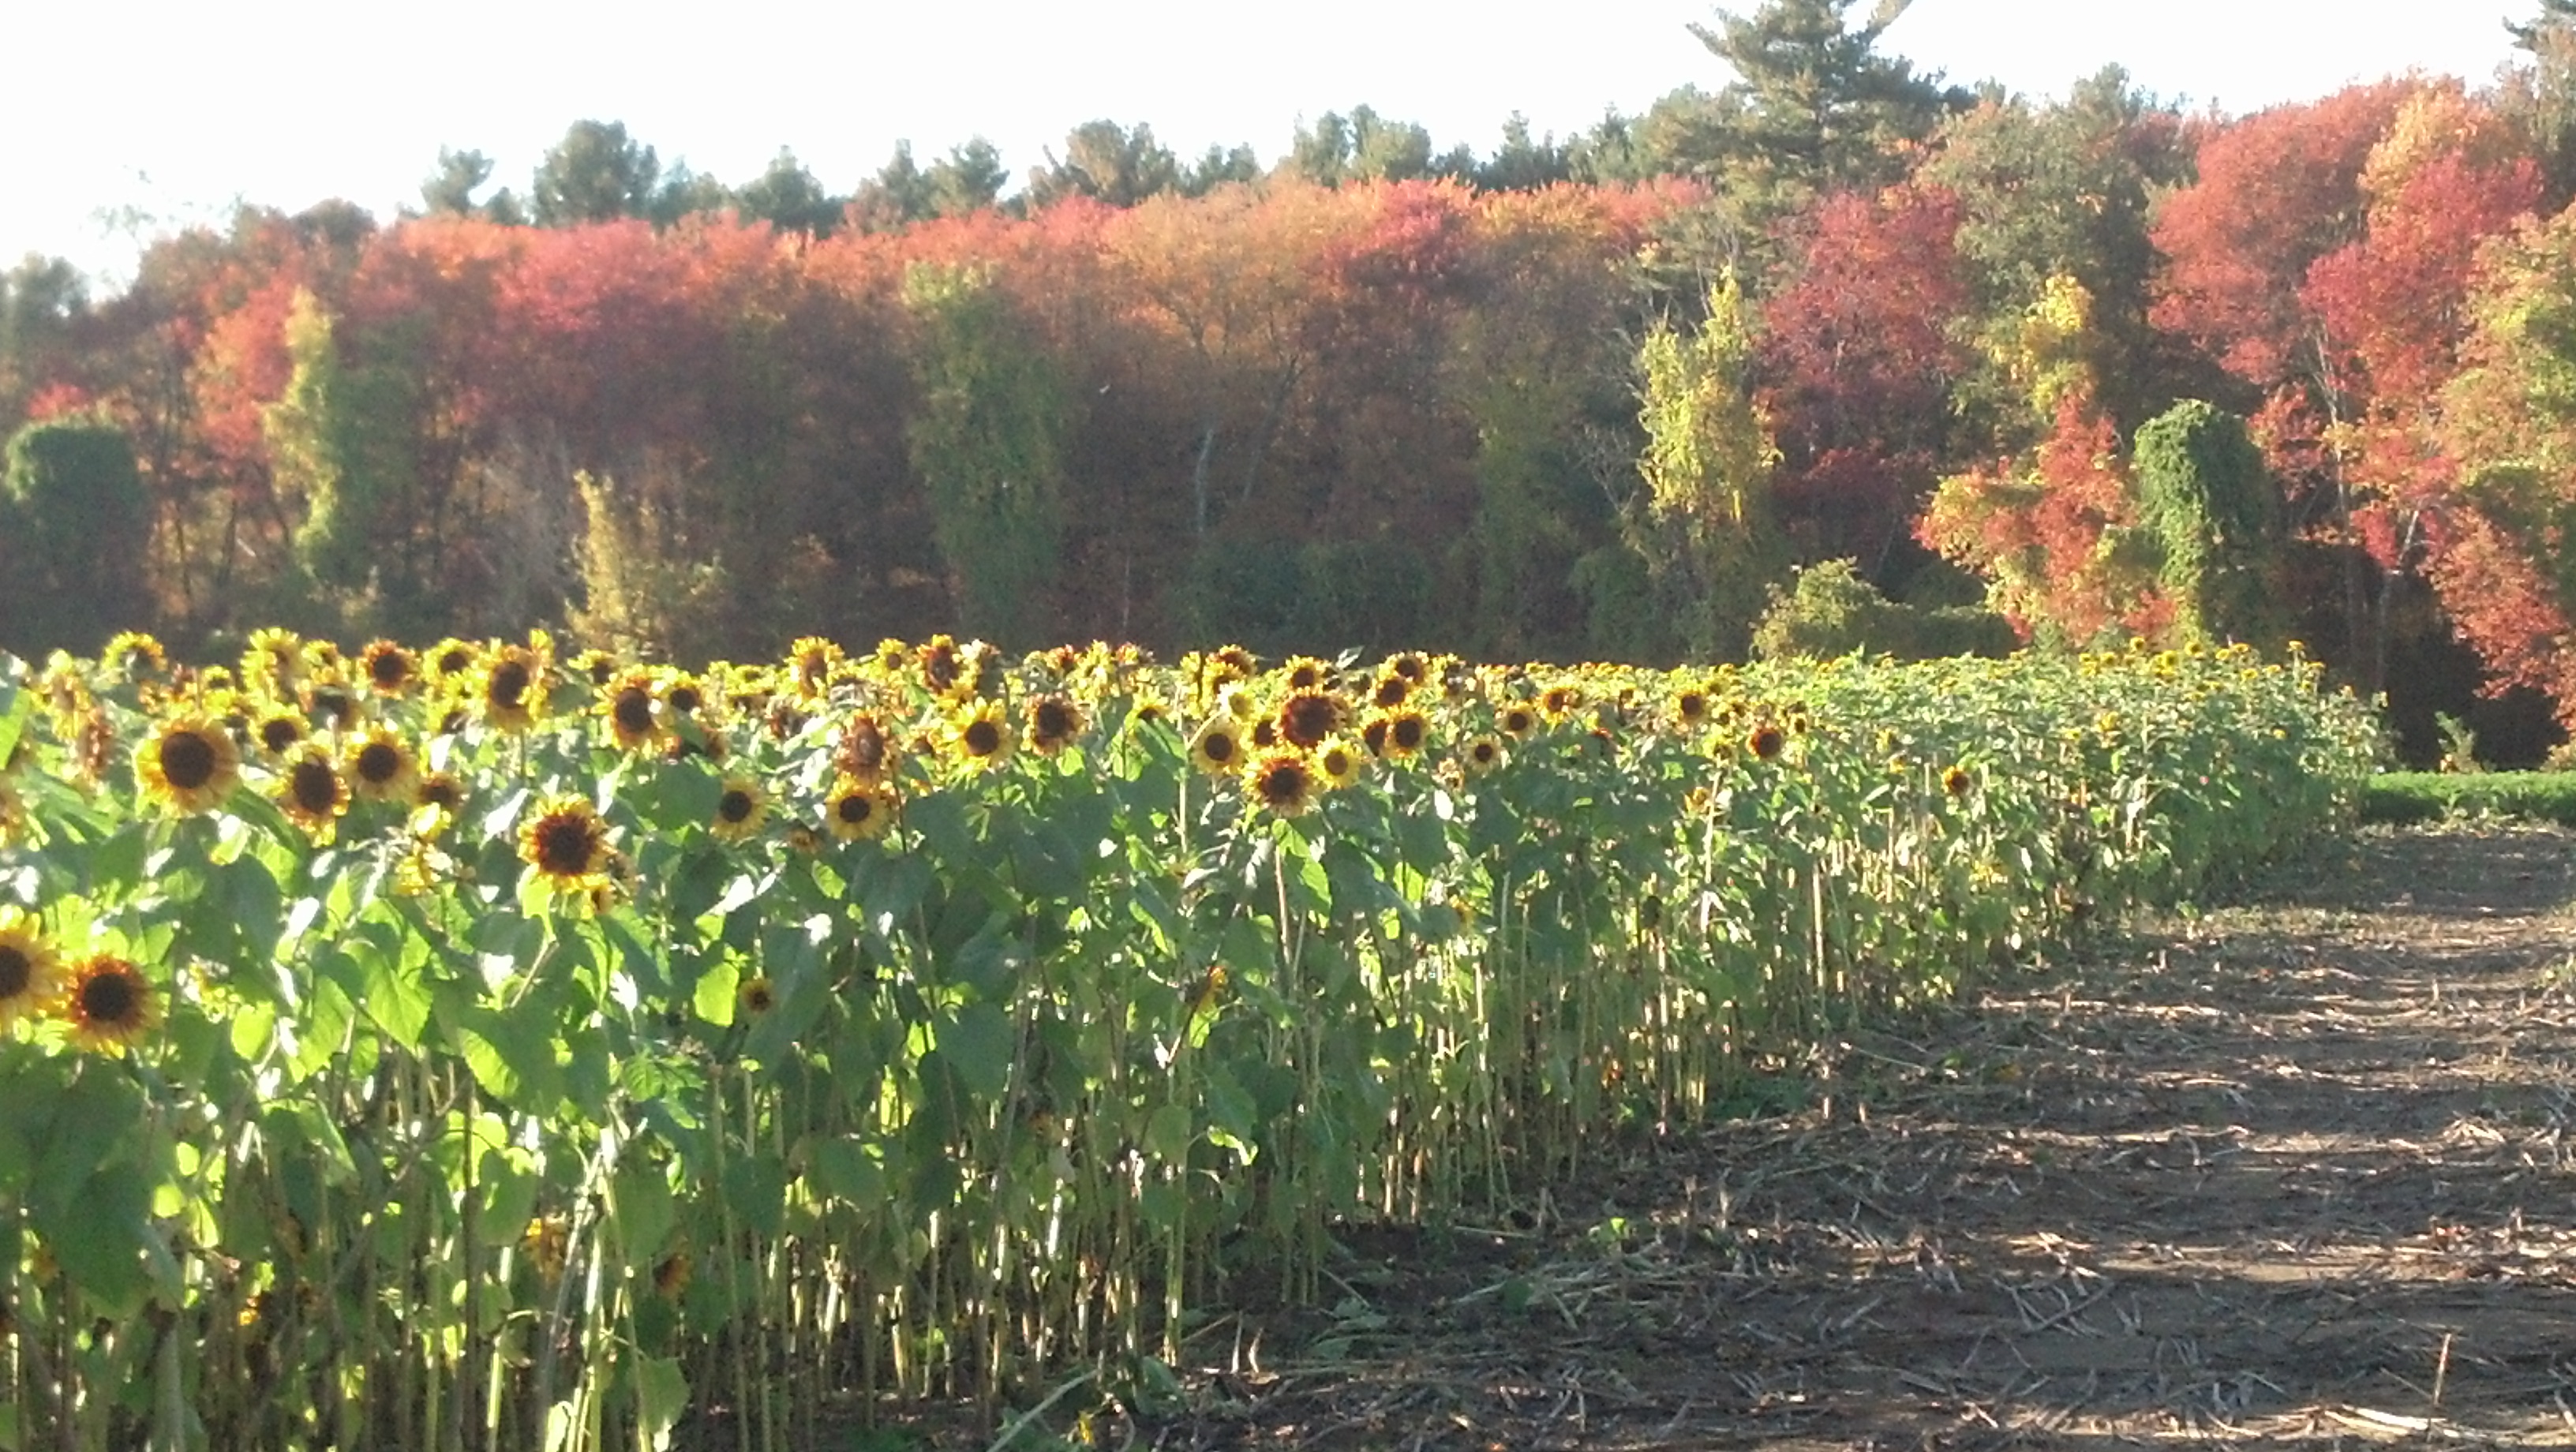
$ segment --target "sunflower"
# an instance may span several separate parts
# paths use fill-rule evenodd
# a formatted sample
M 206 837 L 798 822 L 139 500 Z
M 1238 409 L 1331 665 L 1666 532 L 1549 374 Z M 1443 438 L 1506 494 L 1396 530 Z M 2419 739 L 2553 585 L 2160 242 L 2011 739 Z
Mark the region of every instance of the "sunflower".
M 839 644 L 824 638 L 810 636 L 797 639 L 791 647 L 789 663 L 796 691 L 809 699 L 819 699 L 826 694 L 831 677 L 843 662 L 844 654 Z
M 1709 720 L 1712 704 L 1709 692 L 1703 688 L 1691 687 L 1678 692 L 1671 703 L 1671 712 L 1674 722 L 1685 731 L 1697 730 Z
M 1414 686 L 1414 680 L 1390 670 L 1378 676 L 1370 688 L 1370 704 L 1382 710 L 1391 710 L 1404 704 L 1409 697 Z
M 437 808 L 451 816 L 461 811 L 466 796 L 460 778 L 447 771 L 433 771 L 419 776 L 415 786 L 413 799 L 416 806 Z
M 843 729 L 834 757 L 834 764 L 842 775 L 864 782 L 873 783 L 888 780 L 895 772 L 894 746 L 877 719 L 871 714 L 863 712 L 853 716 Z
M 40 1016 L 53 1011 L 64 985 L 55 951 L 38 932 L 35 919 L 20 908 L 0 907 L 0 1034 L 19 1018 Z
M 427 680 L 432 687 L 444 690 L 469 680 L 481 663 L 481 650 L 471 643 L 451 637 L 432 648 L 421 665 Z
M 1786 748 L 1788 738 L 1784 728 L 1767 720 L 1755 726 L 1745 739 L 1746 749 L 1756 758 L 1766 762 L 1776 760 Z
M 1547 688 L 1540 697 L 1539 710 L 1543 717 L 1551 723 L 1562 723 L 1579 710 L 1583 702 L 1581 689 L 1571 684 L 1560 683 Z
M 1429 726 L 1427 718 L 1418 709 L 1406 708 L 1380 715 L 1369 724 L 1379 732 L 1379 740 L 1372 743 L 1372 749 L 1380 756 L 1396 760 L 1406 760 L 1418 754 L 1427 743 Z
M 519 644 L 503 645 L 487 659 L 482 673 L 479 692 L 483 717 L 494 729 L 513 734 L 527 731 L 534 725 L 536 708 L 545 697 L 542 664 L 536 653 Z
M 1327 663 L 1309 656 L 1299 656 L 1290 658 L 1281 668 L 1284 685 L 1289 692 L 1316 692 L 1328 689 L 1334 679 L 1334 668 Z
M 1389 720 L 1383 714 L 1373 716 L 1363 724 L 1361 735 L 1362 743 L 1373 756 L 1383 759 L 1388 755 Z
M 737 991 L 737 1003 L 742 1016 L 749 1018 L 763 1017 L 776 1007 L 777 1000 L 776 988 L 766 976 L 755 976 L 741 981 Z
M 695 676 L 683 671 L 667 669 L 661 674 L 661 698 L 672 714 L 683 719 L 694 719 L 705 709 L 707 702 L 704 686 Z
M 1276 716 L 1280 733 L 1289 742 L 1299 747 L 1311 749 L 1319 745 L 1341 726 L 1346 711 L 1338 697 L 1319 690 L 1292 691 L 1282 702 Z
M 1320 745 L 1313 754 L 1313 762 L 1329 788 L 1335 790 L 1347 789 L 1359 781 L 1362 768 L 1362 753 L 1349 742 L 1340 738 L 1330 738 Z
M 328 751 L 318 743 L 306 742 L 288 755 L 280 768 L 275 795 L 287 815 L 316 836 L 329 830 L 332 823 L 346 810 L 351 797 L 350 784 Z
M 921 682 L 932 695 L 944 698 L 957 691 L 963 665 L 956 642 L 947 634 L 935 634 L 919 648 L 916 657 Z M 964 693 L 971 695 L 973 691 L 970 685 Z
M 1030 745 L 1042 755 L 1053 756 L 1080 734 L 1087 724 L 1082 707 L 1063 695 L 1048 695 L 1037 698 L 1030 706 L 1028 716 L 1028 738 Z
M 1251 652 L 1239 645 L 1229 645 L 1220 648 L 1209 657 L 1211 661 L 1227 673 L 1229 679 L 1245 679 L 1257 672 L 1258 662 Z
M 559 1213 L 531 1218 L 522 1235 L 520 1248 L 541 1279 L 551 1284 L 560 1278 L 568 1261 L 571 1227 L 567 1217 Z
M 252 725 L 251 732 L 263 752 L 272 757 L 282 756 L 305 740 L 309 733 L 308 723 L 301 710 L 295 707 L 280 704 L 270 706 L 261 713 Z
M 620 663 L 613 653 L 604 649 L 590 648 L 578 653 L 569 664 L 570 673 L 578 681 L 583 682 L 594 688 L 604 687 L 620 673 Z
M 137 631 L 123 631 L 111 638 L 100 652 L 100 664 L 113 673 L 128 680 L 143 675 L 157 676 L 167 673 L 168 663 L 164 647 L 150 634 Z
M 634 668 L 618 674 L 602 690 L 598 710 L 609 727 L 614 743 L 622 750 L 634 752 L 658 747 L 666 734 L 655 699 L 656 676 L 647 668 Z
M 1535 730 L 1538 723 L 1537 715 L 1527 704 L 1515 703 L 1504 708 L 1499 714 L 1498 724 L 1504 734 L 1515 739 L 1525 738 Z
M 1015 731 L 998 701 L 982 701 L 960 708 L 949 720 L 946 733 L 948 745 L 959 760 L 978 769 L 990 769 L 1008 760 L 1015 745 Z
M 1428 679 L 1429 669 L 1424 656 L 1414 652 L 1403 652 L 1389 658 L 1385 667 L 1386 673 L 1403 679 L 1418 686 Z
M 1504 749 L 1501 739 L 1488 733 L 1466 743 L 1461 760 L 1470 775 L 1482 774 L 1498 766 L 1503 759 Z
M 1963 798 L 1972 791 L 1975 784 L 1973 775 L 1963 766 L 1953 765 L 1942 774 L 1942 785 L 1946 794 L 1954 798 Z
M 1201 770 L 1213 774 L 1230 774 L 1240 769 L 1246 753 L 1242 731 L 1230 715 L 1219 714 L 1202 727 L 1192 740 L 1190 750 L 1192 762 Z
M 1281 751 L 1266 755 L 1246 773 L 1247 790 L 1254 800 L 1275 814 L 1284 817 L 1300 815 L 1312 806 L 1321 783 L 1319 771 L 1303 752 Z
M 99 1053 L 119 1053 L 161 1022 L 161 1008 L 153 989 L 133 962 L 111 955 L 99 953 L 72 966 L 60 1009 L 74 1044 L 83 1050 Z
M 202 813 L 220 804 L 239 783 L 239 752 L 231 736 L 209 720 L 195 714 L 184 714 L 165 720 L 136 753 L 136 772 L 142 793 L 184 814 Z
M 725 779 L 721 788 L 714 821 L 710 830 L 720 840 L 738 842 L 757 832 L 766 819 L 768 807 L 766 796 L 756 781 L 748 777 L 734 776 Z
M 604 884 L 611 859 L 607 825 L 587 799 L 568 795 L 548 799 L 521 830 L 520 855 L 547 885 L 559 891 L 585 891 Z
M 836 782 L 826 799 L 825 810 L 826 825 L 836 839 L 844 842 L 878 839 L 892 826 L 897 801 L 892 791 L 883 784 L 845 775 Z
M 419 781 L 419 760 L 411 747 L 389 728 L 378 726 L 372 727 L 352 744 L 345 755 L 345 772 L 358 799 L 373 802 L 409 802 Z
M 390 640 L 377 639 L 363 649 L 360 659 L 360 673 L 374 691 L 382 695 L 397 696 L 406 694 L 417 686 L 420 678 L 419 660 L 414 652 Z
M 361 723 L 366 712 L 359 697 L 344 683 L 334 678 L 310 680 L 303 695 L 309 713 L 317 722 L 336 730 L 351 730 Z
M 291 693 L 303 676 L 302 641 L 292 632 L 274 626 L 254 631 L 239 663 L 245 682 L 283 695 Z

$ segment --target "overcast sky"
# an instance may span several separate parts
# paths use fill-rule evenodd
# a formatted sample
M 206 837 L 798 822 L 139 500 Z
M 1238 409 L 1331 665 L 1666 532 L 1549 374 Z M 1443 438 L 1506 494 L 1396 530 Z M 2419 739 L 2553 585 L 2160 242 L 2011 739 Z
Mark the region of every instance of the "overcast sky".
M 738 185 L 788 146 L 834 191 L 851 190 L 908 137 L 924 161 L 979 133 L 995 141 L 1016 176 L 1085 119 L 1143 122 L 1183 155 L 1242 142 L 1275 159 L 1301 119 L 1362 104 L 1430 128 L 1436 146 L 1491 151 L 1514 110 L 1543 132 L 1579 131 L 1611 107 L 1633 114 L 1678 85 L 1721 86 L 1727 74 L 1684 28 L 1714 7 L 1675 0 L 1590 0 L 1576 5 L 1417 0 L 1351 5 L 1241 0 L 902 0 L 898 3 L 567 4 L 554 0 L 455 0 L 401 7 L 294 0 L 138 0 L 116 7 L 32 3 L 6 24 L 11 80 L 0 91 L 0 127 L 12 161 L 0 194 L 0 258 L 43 251 L 113 278 L 132 252 L 100 214 L 137 211 L 163 227 L 221 218 L 236 198 L 292 210 L 338 195 L 387 215 L 416 200 L 441 146 L 483 150 L 515 189 L 574 119 L 619 120 L 661 156 Z M 2037 97 L 2116 60 L 2158 96 L 2238 114 L 2411 68 L 2485 81 L 2513 54 L 2502 21 L 2534 14 L 2539 0 L 1918 0 L 1886 33 L 1882 47 L 1963 84 L 1990 77 Z

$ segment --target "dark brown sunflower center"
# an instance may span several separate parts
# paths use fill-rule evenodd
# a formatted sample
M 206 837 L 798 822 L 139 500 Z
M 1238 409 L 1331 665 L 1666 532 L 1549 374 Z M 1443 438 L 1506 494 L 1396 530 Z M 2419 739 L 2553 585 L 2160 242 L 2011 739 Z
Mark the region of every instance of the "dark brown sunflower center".
M 720 798 L 718 812 L 720 819 L 729 824 L 739 824 L 749 820 L 757 806 L 755 800 L 749 792 L 741 789 L 731 789 L 724 792 Z
M 1695 721 L 1704 716 L 1707 710 L 1706 698 L 1694 693 L 1687 693 L 1679 698 L 1678 707 L 1679 713 L 1684 720 Z
M 382 785 L 391 781 L 399 774 L 402 762 L 401 753 L 393 746 L 383 742 L 370 742 L 361 748 L 355 758 L 354 765 L 358 776 L 371 785 Z
M 1330 696 L 1318 693 L 1305 693 L 1291 696 L 1282 709 L 1280 720 L 1282 733 L 1298 746 L 1311 747 L 1320 743 L 1339 722 L 1339 704 Z
M 1754 731 L 1749 742 L 1750 748 L 1757 757 L 1766 760 L 1776 757 L 1784 749 L 1786 740 L 1785 733 L 1773 726 L 1764 726 Z
M 33 980 L 34 963 L 27 953 L 12 945 L 0 944 L 0 1001 L 16 998 L 27 991 Z
M 953 652 L 941 650 L 931 654 L 923 662 L 924 680 L 933 692 L 946 692 L 955 684 L 959 673 L 959 664 Z
M 92 974 L 83 980 L 76 994 L 77 1011 L 84 1022 L 100 1024 L 121 1024 L 127 1022 L 136 1014 L 140 1001 L 136 983 L 123 970 Z
M 1066 702 L 1050 699 L 1039 702 L 1035 714 L 1035 722 L 1039 736 L 1051 740 L 1061 740 L 1072 736 L 1077 728 L 1076 717 L 1071 707 Z
M 1258 784 L 1260 795 L 1267 804 L 1280 805 L 1294 802 L 1303 798 L 1309 787 L 1308 774 L 1303 766 L 1290 762 L 1279 762 L 1262 771 Z
M 536 863 L 541 871 L 558 876 L 579 876 L 590 871 L 598 843 L 590 823 L 580 817 L 566 815 L 541 820 L 536 832 Z
M 409 679 L 411 668 L 410 661 L 398 653 L 386 652 L 373 656 L 368 663 L 370 678 L 379 687 L 389 689 L 398 688 Z
M 455 675 L 468 669 L 472 663 L 472 657 L 467 652 L 460 650 L 451 650 L 440 655 L 437 659 L 436 665 L 441 675 Z
M 1209 759 L 1220 764 L 1232 761 L 1236 755 L 1237 743 L 1231 735 L 1221 732 L 1210 733 L 1203 743 L 1202 750 Z
M 270 718 L 260 723 L 259 732 L 262 743 L 270 751 L 283 752 L 301 740 L 303 735 L 301 724 L 291 717 L 279 716 Z
M 355 706 L 353 700 L 343 693 L 332 691 L 315 693 L 314 708 L 335 722 L 345 722 L 355 715 Z
M 327 763 L 309 759 L 295 763 L 289 774 L 289 789 L 292 800 L 299 809 L 309 813 L 329 812 L 337 804 L 338 786 L 336 775 Z
M 521 703 L 531 683 L 529 668 L 523 663 L 514 660 L 504 662 L 494 668 L 490 677 L 487 694 L 492 703 L 505 708 L 517 708 Z
M 860 793 L 851 793 L 839 798 L 836 809 L 839 820 L 853 826 L 864 824 L 873 816 L 875 809 L 874 801 L 868 796 Z
M 675 686 L 667 694 L 667 702 L 673 710 L 683 714 L 693 714 L 702 706 L 703 698 L 699 690 L 692 686 Z
M 438 777 L 422 783 L 417 797 L 421 804 L 452 809 L 462 804 L 462 786 L 452 778 Z
M 995 722 L 985 719 L 977 719 L 966 727 L 962 739 L 969 754 L 979 757 L 994 755 L 1000 748 L 1002 739 L 1000 728 Z
M 743 998 L 745 1008 L 755 1015 L 767 1013 L 774 1005 L 774 991 L 766 985 L 753 985 L 744 991 Z
M 1506 731 L 1516 735 L 1525 734 L 1532 729 L 1534 722 L 1532 714 L 1524 708 L 1514 708 L 1507 712 L 1503 719 L 1503 726 Z
M 639 736 L 650 733 L 653 727 L 651 698 L 649 692 L 641 688 L 631 687 L 618 693 L 612 705 L 612 719 L 620 731 L 628 735 Z
M 1423 742 L 1426 724 L 1423 718 L 1409 715 L 1395 719 L 1390 726 L 1390 737 L 1398 748 L 1407 751 L 1418 749 Z
M 204 787 L 211 781 L 217 769 L 218 757 L 213 743 L 202 734 L 191 729 L 169 733 L 158 745 L 159 760 L 163 776 L 176 789 L 191 791 Z
M 1348 751 L 1337 748 L 1324 754 L 1320 763 L 1327 776 L 1339 777 L 1352 772 L 1356 767 Z
M 1380 680 L 1375 687 L 1372 698 L 1374 704 L 1382 708 L 1390 708 L 1400 705 L 1407 699 L 1411 686 L 1409 681 L 1399 676 L 1390 676 Z
M 1471 757 L 1479 764 L 1489 764 L 1496 759 L 1498 752 L 1491 742 L 1479 742 L 1472 748 Z

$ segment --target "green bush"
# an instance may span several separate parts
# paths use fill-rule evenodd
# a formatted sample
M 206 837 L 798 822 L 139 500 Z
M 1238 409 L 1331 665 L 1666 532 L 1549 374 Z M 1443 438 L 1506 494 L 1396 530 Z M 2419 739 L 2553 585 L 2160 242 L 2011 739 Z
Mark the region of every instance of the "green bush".
M 1803 568 L 1791 590 L 1772 589 L 1771 602 L 1756 626 L 1753 641 L 1755 656 L 1766 659 L 1829 659 L 1861 651 L 1909 661 L 1967 655 L 2001 657 L 2012 653 L 2018 642 L 2008 622 L 1996 612 L 1973 606 L 1927 607 L 1891 601 L 1863 578 L 1850 560 L 1832 560 Z
M 2402 824 L 2440 820 L 2447 817 L 2484 816 L 2576 826 L 2576 772 L 2504 772 L 2456 773 L 2404 772 L 2376 776 L 2367 785 L 2362 805 L 2363 821 Z

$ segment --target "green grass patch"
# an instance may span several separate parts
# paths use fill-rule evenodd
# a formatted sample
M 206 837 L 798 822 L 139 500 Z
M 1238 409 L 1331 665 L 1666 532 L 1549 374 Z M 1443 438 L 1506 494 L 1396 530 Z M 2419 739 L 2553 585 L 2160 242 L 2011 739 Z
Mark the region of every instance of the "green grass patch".
M 2490 772 L 2468 773 L 2399 772 L 2373 777 L 2366 788 L 2361 809 L 2363 821 L 2396 824 L 2419 823 L 2455 817 L 2490 817 L 2576 826 L 2576 772 Z

